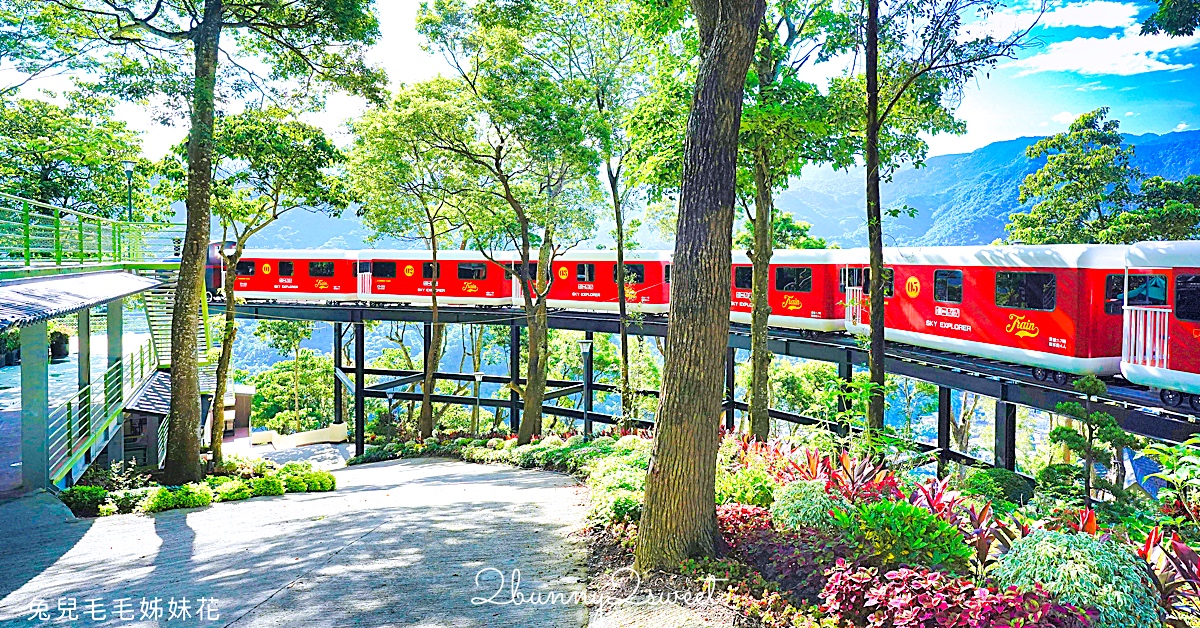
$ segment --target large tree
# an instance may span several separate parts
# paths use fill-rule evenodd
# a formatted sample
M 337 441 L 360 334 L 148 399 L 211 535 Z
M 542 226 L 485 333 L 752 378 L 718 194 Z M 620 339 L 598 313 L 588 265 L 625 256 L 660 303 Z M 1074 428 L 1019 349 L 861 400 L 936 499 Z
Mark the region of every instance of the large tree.
M 378 37 L 378 23 L 368 0 L 36 0 L 34 7 L 64 9 L 87 24 L 86 37 L 109 50 L 105 77 L 98 86 L 141 101 L 164 94 L 188 112 L 188 190 L 186 202 L 186 233 L 182 249 L 171 336 L 172 389 L 165 480 L 172 485 L 200 480 L 199 451 L 200 398 L 196 334 L 211 220 L 214 119 L 226 85 L 217 81 L 223 58 L 231 72 L 242 76 L 237 89 L 258 89 L 264 96 L 283 99 L 296 94 L 294 80 L 303 88 L 324 83 L 376 98 L 384 75 L 365 64 L 365 49 Z M 266 85 L 274 81 L 287 82 L 291 89 L 271 90 Z M 266 70 L 261 76 L 250 69 L 256 67 Z M 237 35 L 221 43 L 229 31 Z
M 150 192 L 151 163 L 140 158 L 141 142 L 136 132 L 113 116 L 113 99 L 74 92 L 66 95 L 64 107 L 45 100 L 15 99 L 0 101 L 0 191 L 60 207 L 121 219 L 127 218 L 127 178 L 121 161 L 136 160 L 132 182 L 135 219 L 150 220 L 159 217 L 164 208 Z
M 956 103 L 964 85 L 978 73 L 1017 53 L 1034 24 L 999 39 L 989 33 L 988 19 L 1002 5 L 996 0 L 890 0 L 883 6 L 880 0 L 865 0 L 856 17 L 865 64 L 864 159 L 866 167 L 866 209 L 871 271 L 864 291 L 868 293 L 870 325 L 869 354 L 870 385 L 867 424 L 870 429 L 883 428 L 886 386 L 884 320 L 883 213 L 880 185 L 907 155 L 889 147 L 888 133 L 909 145 L 918 143 L 917 155 L 924 155 L 923 144 L 917 137 L 917 131 L 962 130 L 962 125 L 947 119 L 946 107 Z
M 10 97 L 35 80 L 68 72 L 94 67 L 98 61 L 92 53 L 103 45 L 88 37 L 89 30 L 86 16 L 75 14 L 60 6 L 44 4 L 41 0 L 7 0 L 0 4 L 0 65 L 13 72 L 5 74 L 12 77 L 11 81 L 0 83 L 0 97 Z
M 1157 0 L 1157 6 L 1155 12 L 1144 21 L 1141 30 L 1142 34 L 1157 34 L 1161 33 L 1176 37 L 1192 36 L 1200 25 L 1200 1 L 1194 0 Z
M 224 264 L 223 292 L 225 300 L 224 327 L 216 374 L 215 408 L 210 437 L 214 463 L 221 463 L 223 424 L 219 410 L 228 386 L 228 377 L 236 334 L 236 286 L 239 262 L 250 239 L 286 213 L 299 208 L 338 215 L 350 200 L 340 179 L 328 171 L 344 162 L 344 157 L 319 128 L 293 119 L 282 109 L 248 109 L 239 115 L 217 118 L 214 139 L 214 174 L 212 207 L 220 225 L 222 246 L 218 250 Z M 162 168 L 168 183 L 167 197 L 180 201 L 186 194 L 186 146 L 179 146 L 175 155 L 165 160 Z
M 350 163 L 351 182 L 363 202 L 359 211 L 376 237 L 411 238 L 415 236 L 430 250 L 433 268 L 438 268 L 438 253 L 441 243 L 460 226 L 460 213 L 454 205 L 455 196 L 469 193 L 455 167 L 455 163 L 446 153 L 432 149 L 425 136 L 426 129 L 420 125 L 428 103 L 423 97 L 423 90 L 420 86 L 402 90 L 388 107 L 370 111 L 352 125 L 355 141 Z M 432 436 L 434 425 L 432 397 L 444 339 L 443 325 L 439 322 L 438 293 L 439 272 L 433 272 L 430 281 L 431 316 L 432 332 L 429 346 L 424 347 L 425 375 L 417 430 L 424 439 Z
M 645 502 L 635 554 L 637 570 L 674 569 L 689 555 L 711 555 L 716 547 L 715 470 L 723 392 L 723 365 L 729 325 L 729 294 L 738 146 L 744 86 L 765 4 L 762 0 L 692 0 L 691 7 L 698 33 L 699 62 L 687 126 L 672 277 L 672 300 L 662 392 L 656 423 L 654 450 L 647 476 Z
M 1137 186 L 1144 173 L 1133 165 L 1134 147 L 1126 144 L 1119 130 L 1119 121 L 1107 119 L 1108 108 L 1100 108 L 1074 119 L 1067 131 L 1042 139 L 1027 148 L 1026 155 L 1031 159 L 1046 159 L 1041 168 L 1027 176 L 1021 185 L 1019 199 L 1022 204 L 1033 203 L 1028 211 L 1012 214 L 1007 230 L 1009 242 L 1031 244 L 1076 243 L 1131 243 L 1143 240 L 1172 240 L 1193 239 L 1200 236 L 1200 177 L 1192 177 L 1180 183 L 1154 177 Z
M 293 354 L 293 410 L 295 419 L 299 420 L 301 407 L 300 401 L 302 393 L 300 385 L 302 365 L 300 359 L 301 344 L 312 336 L 314 325 L 313 321 L 299 320 L 259 320 L 255 326 L 254 335 L 264 340 L 269 347 L 282 355 Z
M 592 199 L 595 195 L 596 151 L 586 142 L 584 100 L 588 96 L 575 81 L 563 81 L 547 73 L 543 64 L 529 58 L 518 44 L 523 34 L 498 15 L 504 13 L 505 3 L 483 1 L 469 8 L 460 0 L 438 0 L 422 7 L 418 17 L 418 30 L 427 37 L 432 48 L 444 54 L 458 75 L 457 79 L 436 79 L 421 85 L 420 123 L 427 145 L 453 159 L 464 172 L 470 173 L 473 193 L 462 208 L 469 235 L 479 251 L 515 250 L 519 261 L 507 270 L 518 277 L 529 337 L 526 385 L 514 387 L 524 400 L 524 414 L 518 434 L 518 441 L 526 444 L 541 427 L 541 407 L 546 385 L 547 299 L 554 277 L 550 271 L 553 261 L 564 251 L 590 235 L 594 226 Z

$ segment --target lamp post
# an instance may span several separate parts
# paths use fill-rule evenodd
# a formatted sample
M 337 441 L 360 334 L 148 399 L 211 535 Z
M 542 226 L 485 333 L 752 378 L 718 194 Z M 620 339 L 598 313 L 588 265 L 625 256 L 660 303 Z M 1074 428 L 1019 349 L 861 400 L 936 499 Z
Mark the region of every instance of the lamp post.
M 592 391 L 593 369 L 592 355 L 593 335 L 592 331 L 586 331 L 584 339 L 578 341 L 583 360 L 584 378 L 584 392 L 583 396 L 584 406 L 584 439 L 590 439 L 592 432 L 592 421 L 590 415 L 592 408 Z
M 127 218 L 128 222 L 133 222 L 132 188 L 132 177 L 134 172 L 135 162 L 131 160 L 123 160 L 122 163 L 127 180 Z
M 473 374 L 475 382 L 474 392 L 475 394 L 475 403 L 472 416 L 472 435 L 477 437 L 479 429 L 479 419 L 481 392 L 481 384 L 485 374 L 478 371 Z

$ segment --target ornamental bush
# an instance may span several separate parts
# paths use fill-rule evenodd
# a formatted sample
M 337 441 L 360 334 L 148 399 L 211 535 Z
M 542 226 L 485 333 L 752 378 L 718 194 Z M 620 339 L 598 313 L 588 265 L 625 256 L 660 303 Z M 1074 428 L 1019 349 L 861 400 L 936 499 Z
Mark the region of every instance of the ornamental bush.
M 615 443 L 615 449 L 620 450 L 624 450 L 633 449 L 642 446 L 643 442 L 649 442 L 636 435 L 631 434 L 622 437 Z
M 59 496 L 60 500 L 78 517 L 94 517 L 98 515 L 99 508 L 108 498 L 108 492 L 100 486 L 75 486 L 62 492 Z
M 1151 577 L 1144 560 L 1118 542 L 1080 533 L 1076 534 L 1039 530 L 1015 542 L 1007 553 L 1000 557 L 993 573 L 998 586 L 1028 588 L 1039 583 L 1060 600 L 1080 607 L 1098 609 L 1099 615 L 1094 625 L 1098 628 L 1156 627 L 1161 625 L 1160 611 Z
M 996 467 L 988 467 L 981 472 L 991 479 L 994 485 L 999 491 L 998 497 L 1006 501 L 1024 505 L 1034 496 L 1034 488 L 1029 480 L 1010 470 Z
M 566 446 L 574 446 L 581 445 L 585 440 L 583 435 L 580 434 L 576 434 L 569 437 L 565 442 Z
M 174 491 L 175 508 L 191 508 L 207 506 L 212 503 L 214 495 L 213 491 L 206 483 L 191 483 L 183 485 Z
M 821 480 L 791 482 L 776 491 L 774 501 L 771 506 L 771 515 L 776 524 L 782 528 L 792 530 L 807 528 L 830 530 L 837 527 L 832 514 L 832 510 L 844 506 L 826 492 L 826 482 Z
M 254 479 L 251 482 L 251 488 L 253 496 L 272 496 L 284 494 L 284 485 L 280 478 L 274 475 Z
M 143 510 L 147 513 L 154 513 L 161 512 L 173 509 L 177 507 L 174 494 L 168 487 L 157 487 L 149 492 L 143 504 Z
M 902 565 L 926 567 L 958 572 L 966 572 L 972 552 L 958 527 L 939 518 L 928 510 L 904 501 L 883 500 L 833 511 L 837 526 L 846 532 L 860 558 L 867 564 L 887 570 Z
M 143 511 L 143 503 L 150 492 L 155 491 L 157 487 L 150 487 L 146 488 L 131 489 L 113 492 L 109 493 L 109 501 L 116 507 L 117 513 L 124 514 L 128 514 Z M 209 476 L 212 477 L 219 477 L 223 480 L 229 480 L 230 478 L 219 476 Z
M 761 464 L 752 464 L 731 471 L 725 468 L 718 469 L 716 477 L 716 500 L 718 504 L 736 503 L 749 504 L 764 507 L 770 507 L 773 501 L 773 495 L 778 486 L 772 474 Z
M 590 440 L 590 446 L 598 448 L 609 447 L 613 447 L 616 441 L 611 436 L 600 436 Z
M 557 436 L 551 435 L 541 440 L 539 444 L 539 448 L 558 448 L 564 446 L 564 441 Z
M 517 439 L 511 438 L 503 441 L 500 448 L 507 450 L 510 450 L 517 446 Z
M 287 476 L 282 476 L 285 490 L 288 493 L 298 493 L 307 492 L 307 485 L 300 475 L 285 475 Z
M 250 486 L 244 480 L 232 480 L 234 481 L 226 482 L 215 488 L 214 493 L 214 501 L 219 502 L 224 502 L 242 500 L 250 498 L 253 494 Z
M 315 471 L 301 476 L 307 486 L 308 492 L 324 492 L 336 490 L 336 476 L 327 471 Z

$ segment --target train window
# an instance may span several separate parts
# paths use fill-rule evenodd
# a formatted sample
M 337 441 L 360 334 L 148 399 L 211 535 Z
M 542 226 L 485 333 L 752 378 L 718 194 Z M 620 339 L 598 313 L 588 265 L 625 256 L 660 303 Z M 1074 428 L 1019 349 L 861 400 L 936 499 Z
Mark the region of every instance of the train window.
M 397 278 L 397 263 L 390 261 L 374 261 L 371 270 L 373 277 L 378 278 Z
M 576 278 L 577 282 L 595 282 L 595 264 L 587 264 L 581 263 L 576 265 Z
M 236 273 L 238 276 L 245 277 L 254 276 L 256 267 L 256 263 L 252 261 L 239 261 L 236 266 Z
M 672 265 L 668 264 L 664 266 L 664 282 L 670 285 L 671 279 L 671 271 Z
M 752 288 L 753 280 L 753 268 L 748 266 L 734 267 L 734 289 L 748 290 Z
M 538 277 L 538 262 L 531 260 L 529 263 L 528 271 L 530 280 L 535 281 Z M 523 263 L 518 261 L 511 264 L 510 267 L 512 273 L 517 277 L 521 276 Z
M 290 261 L 280 261 L 278 265 L 279 277 L 292 277 L 294 274 L 294 262 Z
M 1053 311 L 1056 306 L 1056 279 L 1053 273 L 1022 272 L 997 272 L 996 280 L 995 303 L 1001 307 L 1030 310 Z
M 487 276 L 487 268 L 485 263 L 477 262 L 473 263 L 458 263 L 458 279 L 463 280 L 484 280 Z
M 777 291 L 786 292 L 812 292 L 812 267 L 778 267 L 775 273 L 775 287 Z
M 370 274 L 372 271 L 372 262 L 368 261 L 361 261 L 357 263 L 357 274 Z
M 424 262 L 422 265 L 422 277 L 425 279 L 431 279 L 440 278 L 440 264 L 436 265 L 432 262 Z
M 328 261 L 323 262 L 309 262 L 308 265 L 310 277 L 333 277 L 335 273 L 335 266 L 334 262 Z
M 1175 316 L 1180 320 L 1196 322 L 1200 322 L 1200 275 L 1177 275 L 1175 289 Z
M 864 268 L 841 268 L 839 275 L 839 291 L 845 293 L 847 287 L 859 287 L 863 286 Z
M 1165 275 L 1147 275 L 1131 274 L 1128 278 L 1128 304 L 1138 306 L 1157 306 L 1166 305 L 1166 290 L 1167 280 Z M 1126 298 L 1125 289 L 1125 274 L 1111 274 L 1106 277 L 1104 309 L 1106 313 L 1116 315 L 1122 313 Z
M 624 264 L 626 285 L 637 285 L 645 283 L 645 264 Z M 617 283 L 617 267 L 614 265 L 613 271 L 614 283 Z
M 894 269 L 888 268 L 883 268 L 884 290 L 884 297 L 889 298 L 894 295 Z M 870 269 L 865 267 L 862 271 L 862 283 L 864 295 L 869 295 L 871 282 L 870 277 Z
M 963 301 L 963 272 L 958 270 L 936 270 L 934 274 L 934 300 L 938 302 L 961 304 Z

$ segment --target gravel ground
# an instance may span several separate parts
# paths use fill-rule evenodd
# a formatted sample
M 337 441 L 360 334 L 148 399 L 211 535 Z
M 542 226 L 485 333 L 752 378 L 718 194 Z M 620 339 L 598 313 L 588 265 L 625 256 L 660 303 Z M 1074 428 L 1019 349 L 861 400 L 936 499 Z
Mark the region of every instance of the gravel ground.
M 338 490 L 332 493 L 287 495 L 142 516 L 126 515 L 76 521 L 45 493 L 0 505 L 0 625 L 157 625 L 161 623 L 240 626 L 331 626 L 472 627 L 476 626 L 575 627 L 587 624 L 587 609 L 581 604 L 514 604 L 512 570 L 521 570 L 515 597 L 554 593 L 562 600 L 584 589 L 586 549 L 581 536 L 570 534 L 583 526 L 586 494 L 570 477 L 552 473 L 432 459 L 416 459 L 337 469 Z M 215 598 L 219 619 L 199 622 L 195 614 L 200 598 Z M 191 616 L 183 622 L 169 620 L 169 600 L 187 597 Z M 161 598 L 162 619 L 141 618 L 142 599 Z M 59 598 L 76 598 L 78 620 L 59 619 Z M 30 605 L 42 599 L 51 609 L 49 621 L 28 620 Z M 82 611 L 93 597 L 105 606 L 106 620 L 96 621 Z M 130 598 L 134 620 L 121 622 L 114 606 L 119 598 Z M 494 603 L 472 603 L 473 598 L 491 598 Z

